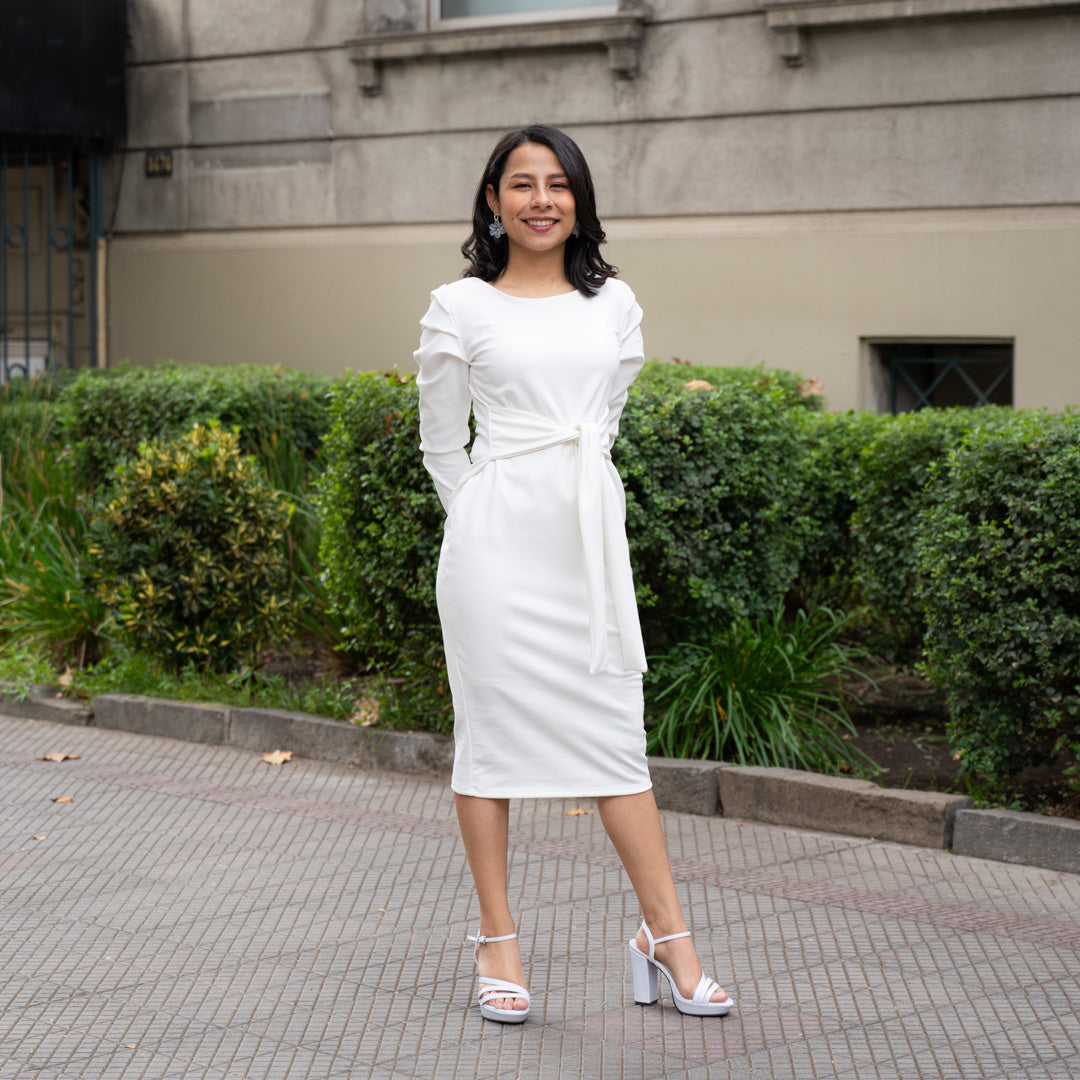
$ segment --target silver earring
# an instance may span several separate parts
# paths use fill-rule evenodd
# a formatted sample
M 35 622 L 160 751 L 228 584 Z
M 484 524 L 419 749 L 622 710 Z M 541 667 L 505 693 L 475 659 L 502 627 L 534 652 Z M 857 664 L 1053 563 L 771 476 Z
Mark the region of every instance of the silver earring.
M 506 235 L 506 230 L 501 222 L 498 212 L 494 212 L 494 220 L 488 227 L 490 236 L 496 240 Z
M 576 238 L 580 237 L 581 231 L 580 224 L 576 223 L 572 232 L 572 237 Z

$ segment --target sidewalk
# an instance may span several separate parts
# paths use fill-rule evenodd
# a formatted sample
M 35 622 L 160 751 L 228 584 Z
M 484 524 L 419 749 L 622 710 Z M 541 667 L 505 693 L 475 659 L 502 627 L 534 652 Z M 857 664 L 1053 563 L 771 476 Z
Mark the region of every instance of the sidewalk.
M 702 958 L 739 1003 L 723 1021 L 682 1018 L 663 989 L 662 1007 L 641 1008 L 632 1002 L 625 943 L 636 927 L 637 904 L 598 821 L 589 801 L 513 803 L 511 894 L 521 897 L 520 933 L 535 1006 L 520 1029 L 482 1023 L 475 1005 L 471 952 L 463 941 L 477 914 L 446 783 L 307 760 L 272 767 L 243 749 L 0 717 L 0 1080 L 124 1080 L 410 1078 L 645 1080 L 656 1078 L 960 1078 L 981 1080 L 1080 1077 L 1080 876 L 951 855 L 943 851 L 669 812 L 663 814 L 677 880 Z M 56 750 L 81 756 L 61 764 L 36 760 Z

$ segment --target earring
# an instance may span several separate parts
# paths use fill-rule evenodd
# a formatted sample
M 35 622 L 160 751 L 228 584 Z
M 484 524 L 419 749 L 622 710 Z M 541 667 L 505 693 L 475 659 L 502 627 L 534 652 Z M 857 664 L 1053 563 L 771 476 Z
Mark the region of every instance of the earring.
M 572 237 L 576 238 L 580 237 L 581 231 L 580 224 L 576 223 L 572 232 Z
M 507 234 L 505 228 L 501 222 L 500 217 L 498 212 L 494 212 L 494 220 L 488 227 L 490 236 L 494 239 L 499 239 Z

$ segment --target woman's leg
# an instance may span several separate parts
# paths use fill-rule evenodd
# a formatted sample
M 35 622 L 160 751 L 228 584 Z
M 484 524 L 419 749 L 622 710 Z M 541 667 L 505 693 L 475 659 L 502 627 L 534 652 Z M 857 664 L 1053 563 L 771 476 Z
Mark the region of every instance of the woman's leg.
M 672 876 L 659 816 L 652 790 L 633 795 L 601 797 L 597 801 L 602 822 L 627 872 L 639 901 L 644 920 L 656 938 L 687 930 Z M 691 996 L 703 972 L 691 938 L 682 938 L 658 945 L 654 955 L 671 969 L 683 997 Z M 644 935 L 639 929 L 637 944 L 646 953 L 649 947 Z M 723 990 L 713 993 L 711 1001 L 724 1002 L 728 996 Z
M 516 930 L 507 899 L 507 873 L 509 801 L 504 799 L 489 799 L 455 794 L 456 810 L 467 856 L 476 887 L 480 911 L 480 935 L 491 937 L 512 933 Z M 524 976 L 517 939 L 502 942 L 492 942 L 479 946 L 478 957 L 481 986 L 485 975 L 491 978 L 508 980 L 524 986 Z M 526 1009 L 528 1004 L 523 998 L 494 999 L 491 1004 L 498 1008 Z

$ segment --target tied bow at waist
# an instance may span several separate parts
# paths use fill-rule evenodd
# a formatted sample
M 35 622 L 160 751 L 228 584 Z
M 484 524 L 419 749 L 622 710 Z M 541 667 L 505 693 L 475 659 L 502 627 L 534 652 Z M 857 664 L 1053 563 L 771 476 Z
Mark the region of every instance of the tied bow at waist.
M 624 526 L 622 502 L 605 465 L 610 456 L 604 447 L 601 426 L 592 420 L 565 427 L 542 416 L 525 411 L 493 407 L 489 409 L 491 454 L 468 469 L 459 486 L 482 469 L 488 461 L 518 456 L 569 443 L 577 445 L 577 499 L 579 524 L 583 548 L 590 638 L 589 672 L 594 675 L 607 669 L 606 595 L 609 582 L 621 645 L 623 670 L 646 671 L 646 664 Z

